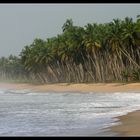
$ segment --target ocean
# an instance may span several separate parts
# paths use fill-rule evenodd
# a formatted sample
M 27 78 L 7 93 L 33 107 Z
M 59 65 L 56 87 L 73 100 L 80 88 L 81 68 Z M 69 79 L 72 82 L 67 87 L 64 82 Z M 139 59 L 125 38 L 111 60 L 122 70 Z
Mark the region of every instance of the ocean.
M 54 92 L 48 93 L 39 93 L 31 91 L 27 89 L 23 90 L 14 90 L 0 89 L 0 136 L 114 136 L 118 135 L 110 131 L 110 126 L 118 125 L 120 122 L 116 117 L 127 114 L 128 113 L 140 109 L 140 93 L 135 92 L 123 93 L 118 92 L 114 93 L 91 93 L 93 92 L 87 93 L 53 93 Z

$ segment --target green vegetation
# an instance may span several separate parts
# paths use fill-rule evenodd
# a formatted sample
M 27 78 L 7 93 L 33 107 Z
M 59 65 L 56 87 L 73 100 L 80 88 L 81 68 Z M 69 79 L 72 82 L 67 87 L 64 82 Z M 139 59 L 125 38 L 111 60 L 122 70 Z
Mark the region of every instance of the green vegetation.
M 74 26 L 72 19 L 68 19 L 64 24 L 62 28 L 63 33 L 51 38 L 44 40 L 38 38 L 34 40 L 32 44 L 25 46 L 19 55 L 19 57 L 11 56 L 8 58 L 1 57 L 0 62 L 0 79 L 21 79 L 24 81 L 28 81 L 28 80 L 41 83 L 46 83 L 65 82 L 69 83 L 76 82 L 74 83 L 89 82 L 98 82 L 127 81 L 125 82 L 134 81 L 140 81 L 140 20 L 138 15 L 137 17 L 137 21 L 134 22 L 132 18 L 127 17 L 123 20 L 115 19 L 111 22 L 102 24 L 92 23 L 94 24 L 88 24 L 84 27 Z
M 28 72 L 24 69 L 24 65 L 22 65 L 21 60 L 21 59 L 15 56 L 11 55 L 7 58 L 3 57 L 0 58 L 0 81 L 24 81 L 28 79 L 27 76 L 28 76 Z

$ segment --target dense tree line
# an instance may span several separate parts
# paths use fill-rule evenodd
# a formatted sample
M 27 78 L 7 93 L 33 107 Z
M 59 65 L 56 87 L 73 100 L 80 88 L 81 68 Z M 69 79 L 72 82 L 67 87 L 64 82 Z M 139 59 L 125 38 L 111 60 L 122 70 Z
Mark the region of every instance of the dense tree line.
M 27 71 L 25 69 L 23 64 L 22 66 L 21 60 L 20 58 L 16 56 L 10 55 L 10 56 L 6 58 L 7 57 L 1 57 L 0 60 L 0 80 L 16 80 L 16 79 L 20 80 L 25 79 L 23 80 L 28 79 L 27 77 L 29 76 Z
M 60 82 L 103 82 L 122 81 L 126 80 L 133 81 L 140 80 L 140 20 L 138 15 L 135 23 L 132 18 L 127 17 L 122 20 L 114 18 L 112 22 L 101 24 L 94 23 L 92 24 L 88 24 L 84 27 L 74 26 L 72 19 L 68 19 L 64 24 L 62 28 L 63 33 L 51 38 L 44 40 L 39 38 L 34 40 L 33 43 L 24 47 L 19 56 L 19 58 L 14 57 L 15 59 L 12 64 L 6 64 L 10 62 L 10 59 L 2 58 L 0 60 L 0 76 L 11 77 L 16 75 L 18 77 L 23 77 L 22 74 L 32 80 L 37 81 L 41 83 Z

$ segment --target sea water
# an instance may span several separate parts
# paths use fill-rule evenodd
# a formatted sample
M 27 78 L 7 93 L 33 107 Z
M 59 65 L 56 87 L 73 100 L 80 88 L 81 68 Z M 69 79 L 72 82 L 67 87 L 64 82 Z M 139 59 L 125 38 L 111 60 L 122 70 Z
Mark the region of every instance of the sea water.
M 87 93 L 52 93 L 54 92 L 48 93 L 41 93 L 33 92 L 29 90 L 12 90 L 0 89 L 0 136 L 111 136 L 116 134 L 105 130 L 110 127 L 114 125 L 118 125 L 119 121 L 116 117 L 127 114 L 129 112 L 135 111 L 140 109 L 140 93 L 122 93 L 118 92 L 114 93 L 91 93 L 93 92 Z

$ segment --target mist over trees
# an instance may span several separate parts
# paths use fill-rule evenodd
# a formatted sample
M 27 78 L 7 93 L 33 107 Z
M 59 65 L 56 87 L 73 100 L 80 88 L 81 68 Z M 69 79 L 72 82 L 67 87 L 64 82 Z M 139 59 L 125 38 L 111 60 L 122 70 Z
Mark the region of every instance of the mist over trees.
M 83 27 L 78 26 L 74 26 L 72 19 L 67 19 L 62 27 L 63 33 L 51 38 L 45 40 L 38 38 L 34 39 L 33 43 L 24 47 L 18 57 L 12 55 L 7 58 L 4 57 L 0 58 L 0 79 L 24 79 L 34 81 L 41 83 L 47 83 L 66 82 L 70 83 L 73 82 L 77 83 L 86 82 L 101 82 L 124 81 L 136 81 L 140 80 L 140 18 L 138 15 L 135 23 L 132 18 L 127 17 L 123 20 L 119 19 L 113 19 L 112 22 L 101 24 L 94 23 L 90 24 L 90 23 Z

